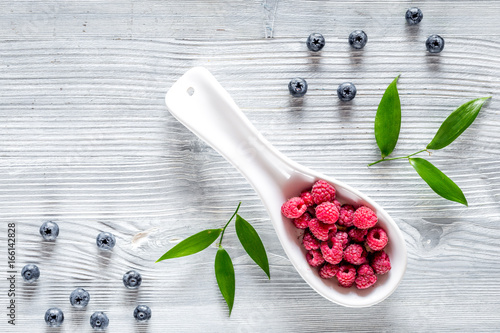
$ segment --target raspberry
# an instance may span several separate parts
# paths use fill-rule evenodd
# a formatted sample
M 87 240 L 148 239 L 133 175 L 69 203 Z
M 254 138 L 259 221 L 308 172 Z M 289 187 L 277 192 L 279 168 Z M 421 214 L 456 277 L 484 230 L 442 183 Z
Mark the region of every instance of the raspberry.
M 341 262 L 343 257 L 342 245 L 340 241 L 335 238 L 334 238 L 330 240 L 332 241 L 332 246 L 330 249 L 328 242 L 322 242 L 320 246 L 321 252 L 323 256 L 323 257 L 328 263 L 333 264 L 337 264 Z
M 359 289 L 365 289 L 373 285 L 377 280 L 377 278 L 372 268 L 367 264 L 366 264 L 359 267 L 357 272 L 358 276 L 355 280 L 356 286 Z
M 391 265 L 390 260 L 388 256 L 384 251 L 380 251 L 375 253 L 371 261 L 371 265 L 376 274 L 384 274 L 388 272 L 391 268 Z
M 363 264 L 367 262 L 367 253 L 363 246 L 362 246 L 358 244 L 351 244 L 345 249 L 344 253 L 344 257 L 346 261 L 350 263 L 355 265 L 359 265 Z
M 349 229 L 348 234 L 352 241 L 357 242 L 364 242 L 365 239 L 368 231 L 367 229 L 360 229 L 354 228 L 350 230 Z
M 301 216 L 307 209 L 307 207 L 302 199 L 298 197 L 294 197 L 290 199 L 287 202 L 282 205 L 281 210 L 283 215 L 288 218 L 297 218 Z
M 354 209 L 352 205 L 347 204 L 340 207 L 338 224 L 346 227 L 350 227 L 353 225 L 353 221 Z
M 320 248 L 321 241 L 320 241 L 312 235 L 312 233 L 308 230 L 307 229 L 304 233 L 302 243 L 305 249 L 309 251 L 310 250 L 315 250 Z
M 373 210 L 365 206 L 361 206 L 354 212 L 353 219 L 353 225 L 360 229 L 367 229 L 372 227 L 376 224 L 378 220 L 376 215 L 373 211 Z
M 325 181 L 323 180 L 318 180 L 313 186 L 311 192 L 313 199 L 315 204 L 319 204 L 323 202 L 331 201 L 335 199 L 335 194 L 336 192 L 334 187 Z
M 312 218 L 309 222 L 309 229 L 316 238 L 322 241 L 327 241 L 328 239 L 329 231 L 332 230 L 336 230 L 336 228 L 335 224 L 325 224 L 321 222 L 316 218 Z
M 320 278 L 327 279 L 334 277 L 337 273 L 339 269 L 339 266 L 330 264 L 331 263 L 325 263 L 327 264 L 323 265 L 319 271 Z
M 329 224 L 333 224 L 337 221 L 339 216 L 339 212 L 337 208 L 334 203 L 330 202 L 323 202 L 316 207 L 316 218 L 317 218 L 322 222 Z
M 314 201 L 311 192 L 307 191 L 303 191 L 300 196 L 304 201 L 305 205 L 309 207 L 314 205 Z
M 323 258 L 320 250 L 311 250 L 306 254 L 306 258 L 309 264 L 314 267 L 318 267 L 319 266 L 325 262 L 324 258 Z
M 374 250 L 375 251 L 379 251 L 381 250 L 387 245 L 388 241 L 388 237 L 386 233 L 383 228 L 378 227 L 376 227 L 369 230 L 367 236 L 366 242 L 370 249 Z
M 377 281 L 377 276 L 375 275 L 361 275 L 363 276 L 358 276 L 355 281 L 357 289 L 366 289 L 374 285 Z
M 306 229 L 308 226 L 309 221 L 311 218 L 310 214 L 306 212 L 305 213 L 300 216 L 300 217 L 293 219 L 292 220 L 296 228 L 301 229 Z
M 340 231 L 334 234 L 336 235 L 332 236 L 339 240 L 342 246 L 342 249 L 345 249 L 349 243 L 350 241 L 349 237 L 347 233 L 342 231 Z
M 372 268 L 368 264 L 364 264 L 364 265 L 359 266 L 357 271 L 358 275 L 374 275 L 374 272 Z
M 337 273 L 337 277 L 340 286 L 348 288 L 352 286 L 356 278 L 356 271 L 355 267 L 349 264 L 344 264 L 339 267 L 339 269 Z
M 338 200 L 336 200 L 336 199 L 331 202 L 336 206 L 338 211 L 340 212 L 340 209 L 342 205 L 341 204 Z

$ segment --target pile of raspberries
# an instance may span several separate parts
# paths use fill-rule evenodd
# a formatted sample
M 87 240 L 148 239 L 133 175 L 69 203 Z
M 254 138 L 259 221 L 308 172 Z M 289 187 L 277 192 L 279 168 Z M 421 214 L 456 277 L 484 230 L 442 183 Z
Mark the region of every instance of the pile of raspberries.
M 306 258 L 311 266 L 319 268 L 319 274 L 321 278 L 328 279 L 336 277 L 340 286 L 348 288 L 354 285 L 359 289 L 365 289 L 375 284 L 377 280 L 377 275 L 386 274 L 391 268 L 389 257 L 383 250 L 388 242 L 388 236 L 384 229 L 377 225 L 378 219 L 373 210 L 365 206 L 361 206 L 356 209 L 350 204 L 342 204 L 335 199 L 336 191 L 332 185 L 323 180 L 318 180 L 310 190 L 303 191 L 299 197 L 293 197 L 281 206 L 282 214 L 293 221 L 296 228 L 305 230 L 301 242 L 307 251 Z

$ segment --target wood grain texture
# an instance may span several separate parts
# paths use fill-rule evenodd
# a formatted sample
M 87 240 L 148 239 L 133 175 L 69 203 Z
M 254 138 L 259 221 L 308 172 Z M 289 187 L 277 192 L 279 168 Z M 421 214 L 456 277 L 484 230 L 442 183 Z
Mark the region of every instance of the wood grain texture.
M 499 1 L 412 1 L 425 15 L 419 27 L 408 27 L 403 20 L 409 1 L 105 1 L 97 0 L 81 2 L 53 1 L 5 1 L 0 3 L 0 243 L 5 250 L 7 222 L 17 223 L 17 270 L 30 261 L 40 266 L 41 278 L 35 285 L 25 285 L 17 274 L 17 327 L 7 325 L 4 310 L 0 311 L 0 332 L 92 332 L 87 320 L 93 311 L 103 310 L 110 316 L 109 332 L 324 332 L 328 331 L 385 332 L 498 332 L 500 328 L 500 246 L 500 168 L 500 57 Z M 299 163 L 340 179 L 371 196 L 396 220 L 407 240 L 409 260 L 406 276 L 394 294 L 379 305 L 363 309 L 342 308 L 322 298 L 303 281 L 284 254 L 260 200 L 243 177 L 224 160 L 181 125 L 165 110 L 164 95 L 173 82 L 189 68 L 198 64 L 209 68 L 257 128 L 281 151 Z M 419 151 L 429 142 L 445 117 L 461 104 L 476 97 L 493 96 L 473 124 L 456 142 L 429 158 L 462 188 L 469 202 L 469 208 L 438 198 L 404 160 L 365 167 L 379 156 L 373 134 L 373 118 L 384 89 L 398 73 L 403 116 L 400 139 L 393 156 Z M 222 225 L 241 200 L 241 214 L 257 228 L 268 251 L 272 278 L 271 282 L 243 251 L 233 230 L 223 238 L 235 265 L 237 290 L 231 319 L 216 283 L 213 269 L 214 247 L 192 257 L 154 264 L 155 260 L 176 243 L 202 229 Z M 63 308 L 67 320 L 59 330 L 46 329 L 42 315 L 51 305 Z M 89 290 L 92 302 L 85 311 L 70 309 L 69 293 L 79 285 Z M 62 232 L 55 243 L 42 242 L 37 230 L 44 220 L 58 221 Z M 99 253 L 94 238 L 101 229 L 115 233 L 118 243 L 112 253 Z M 286 84 L 294 76 L 304 77 L 310 85 L 306 97 L 298 100 L 289 97 Z M 365 29 L 370 40 L 363 51 L 350 51 L 346 36 L 354 29 Z M 424 41 L 429 34 L 440 33 L 446 40 L 445 50 L 437 57 L 426 54 Z M 353 81 L 359 92 L 353 103 L 339 103 L 335 88 L 344 81 Z M 143 284 L 137 292 L 124 289 L 120 276 L 133 267 L 143 274 Z M 328 42 L 321 54 L 308 53 L 304 41 L 313 30 L 323 33 Z M 154 315 L 147 325 L 135 324 L 131 313 L 138 302 L 151 306 Z M 6 250 L 0 257 L 0 309 L 7 307 Z

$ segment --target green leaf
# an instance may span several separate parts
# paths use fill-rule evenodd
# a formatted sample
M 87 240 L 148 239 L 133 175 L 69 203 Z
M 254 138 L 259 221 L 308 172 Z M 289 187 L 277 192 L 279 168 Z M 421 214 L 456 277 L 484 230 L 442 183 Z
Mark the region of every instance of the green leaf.
M 432 149 L 436 150 L 444 148 L 450 144 L 470 126 L 477 116 L 483 105 L 490 97 L 485 97 L 472 100 L 462 105 L 449 115 L 442 124 L 431 142 L 427 145 L 426 149 Z
M 215 260 L 215 272 L 216 278 L 220 291 L 224 298 L 229 308 L 229 314 L 230 316 L 233 307 L 235 294 L 235 277 L 234 268 L 230 257 L 226 250 L 221 246 L 220 246 L 217 252 Z
M 264 246 L 258 234 L 251 224 L 244 219 L 239 215 L 237 215 L 235 225 L 237 235 L 243 247 L 248 254 L 254 261 L 257 265 L 261 267 L 266 274 L 270 280 L 270 273 L 268 259 Z
M 374 128 L 376 141 L 381 153 L 382 158 L 384 158 L 390 154 L 394 149 L 398 140 L 401 124 L 401 108 L 399 96 L 397 88 L 398 75 L 388 87 L 385 92 L 379 104 L 376 115 Z
M 219 236 L 222 230 L 223 229 L 207 229 L 189 237 L 179 243 L 167 252 L 155 262 L 158 262 L 167 259 L 176 258 L 190 255 L 194 254 L 203 250 L 212 244 Z
M 410 163 L 421 177 L 437 194 L 446 199 L 452 201 L 468 206 L 467 201 L 461 189 L 449 178 L 442 172 L 427 160 L 420 158 L 409 158 Z

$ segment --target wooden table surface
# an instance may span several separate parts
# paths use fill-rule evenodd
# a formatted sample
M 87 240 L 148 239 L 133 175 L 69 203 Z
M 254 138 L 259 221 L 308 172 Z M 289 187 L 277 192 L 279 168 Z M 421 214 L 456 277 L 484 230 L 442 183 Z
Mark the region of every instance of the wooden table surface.
M 500 119 L 500 24 L 500 1 L 300 1 L 256 0 L 140 1 L 136 0 L 48 1 L 1 1 L 0 6 L 0 268 L 0 332 L 90 332 L 89 315 L 99 309 L 110 317 L 108 332 L 314 332 L 332 331 L 401 332 L 500 332 Z M 170 86 L 189 68 L 200 65 L 208 68 L 229 92 L 242 110 L 271 143 L 293 160 L 343 181 L 368 194 L 388 211 L 403 231 L 408 249 L 408 268 L 403 281 L 393 295 L 378 305 L 360 309 L 343 308 L 321 297 L 304 282 L 286 257 L 262 204 L 250 185 L 231 165 L 179 123 L 166 110 L 163 97 Z M 379 156 L 373 133 L 373 119 L 384 89 L 398 73 L 402 112 L 402 129 L 395 156 L 411 153 L 425 147 L 449 112 L 472 98 L 493 96 L 474 123 L 456 142 L 428 158 L 462 188 L 469 202 L 469 208 L 444 200 L 432 192 L 405 160 L 366 167 Z M 234 308 L 230 319 L 213 272 L 214 246 L 195 256 L 154 264 L 157 258 L 176 243 L 202 229 L 221 227 L 241 200 L 241 215 L 253 224 L 261 235 L 269 256 L 272 279 L 268 280 L 242 249 L 232 228 L 223 239 L 235 265 L 237 289 Z M 16 326 L 8 325 L 7 223 L 16 224 Z M 91 303 L 83 312 L 71 309 L 68 294 L 79 285 L 91 292 Z M 47 329 L 42 317 L 46 309 L 56 305 L 65 311 L 65 321 L 61 329 Z M 297 75 L 309 81 L 309 92 L 301 101 L 289 97 L 287 82 Z M 55 243 L 43 242 L 37 230 L 46 219 L 58 222 L 62 231 Z M 117 245 L 111 253 L 100 253 L 94 243 L 99 231 L 111 231 L 117 236 Z M 339 103 L 335 88 L 344 81 L 353 81 L 359 92 L 352 103 Z M 311 32 L 321 32 L 328 42 L 321 54 L 309 54 L 304 41 Z M 143 284 L 138 291 L 126 290 L 120 276 L 131 268 L 143 274 Z M 23 283 L 19 270 L 29 262 L 38 264 L 42 275 L 33 286 Z M 347 42 L 349 32 L 364 29 L 370 41 L 362 51 L 352 51 Z M 154 315 L 147 325 L 136 324 L 131 313 L 139 302 L 150 306 Z M 425 39 L 435 32 L 447 41 L 440 55 L 426 54 Z M 403 15 L 411 4 L 421 8 L 425 16 L 420 25 L 409 27 Z

